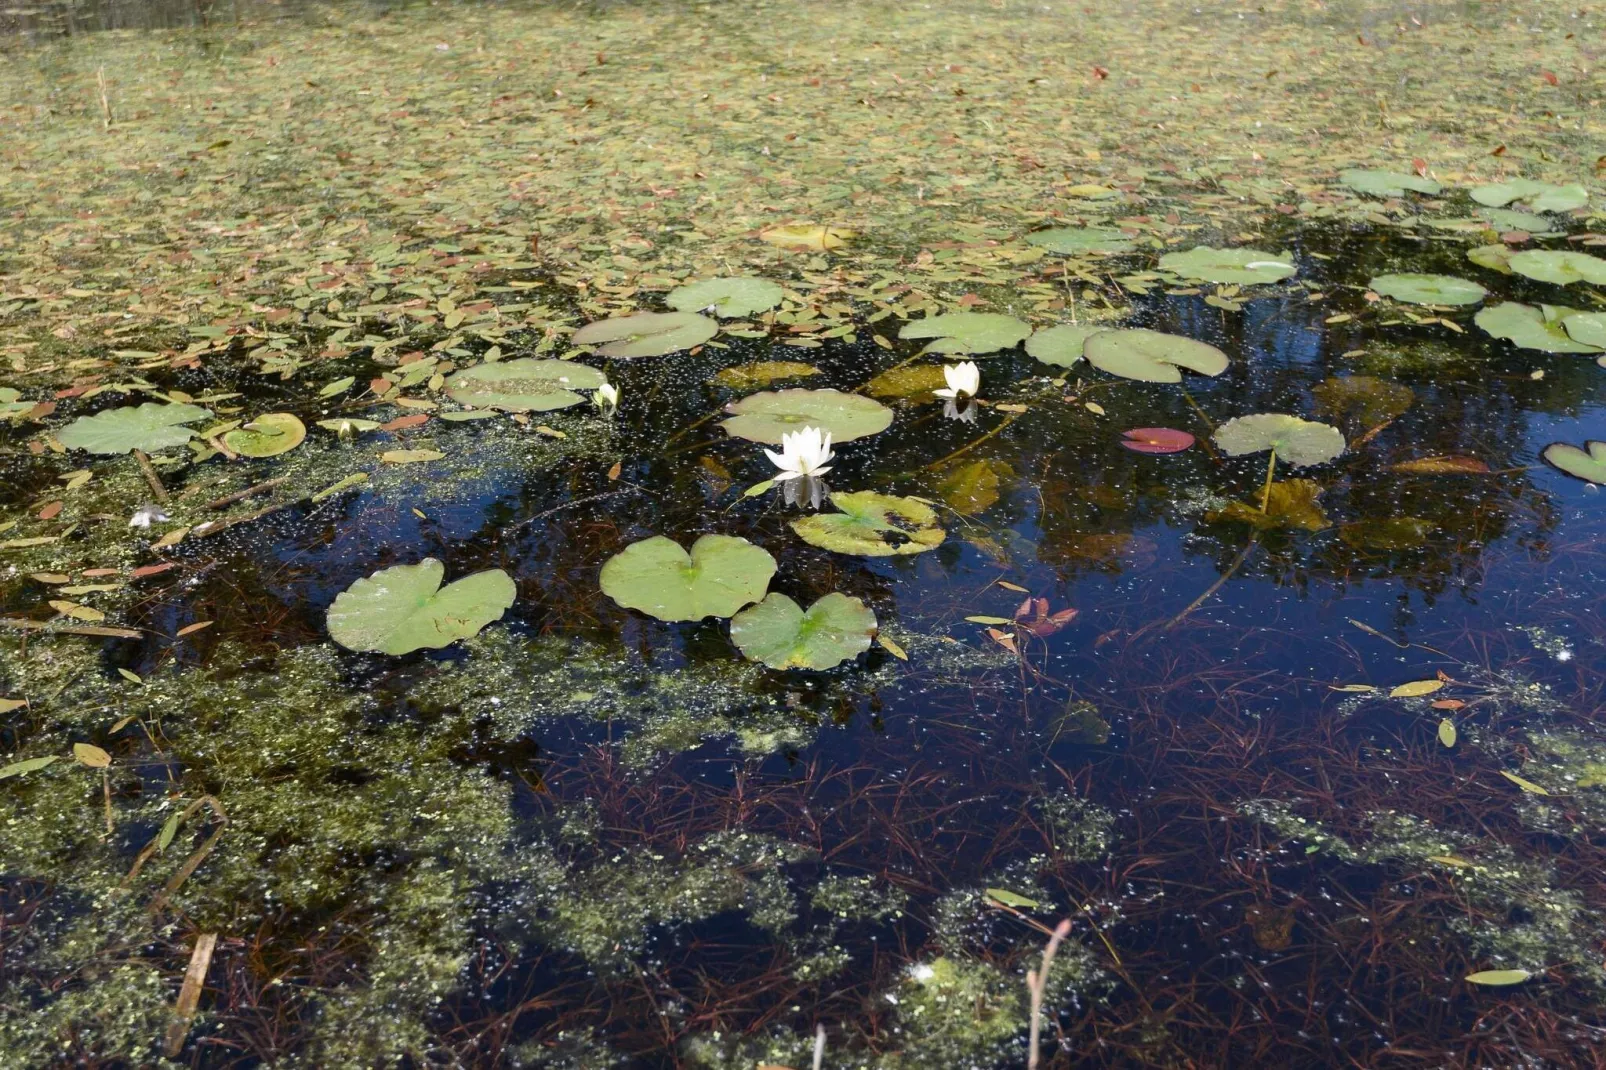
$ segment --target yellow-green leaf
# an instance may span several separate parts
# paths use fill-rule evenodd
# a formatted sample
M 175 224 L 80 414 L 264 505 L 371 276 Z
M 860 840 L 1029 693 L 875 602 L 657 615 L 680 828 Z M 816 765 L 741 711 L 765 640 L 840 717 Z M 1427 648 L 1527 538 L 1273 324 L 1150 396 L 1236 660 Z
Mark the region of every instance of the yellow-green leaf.
M 1389 697 L 1398 698 L 1421 697 L 1441 690 L 1444 686 L 1444 682 L 1436 679 L 1413 681 L 1399 685 L 1390 690 Z
M 103 769 L 111 765 L 111 756 L 103 749 L 92 744 L 79 742 L 73 744 L 73 755 L 82 764 L 90 768 Z
M 1487 986 L 1507 986 L 1522 983 L 1530 979 L 1533 975 L 1528 971 L 1520 969 L 1505 969 L 1503 970 L 1489 970 L 1476 972 L 1467 976 L 1464 981 L 1473 984 Z
M 1501 775 L 1516 785 L 1524 792 L 1548 797 L 1551 793 L 1540 785 L 1505 770 L 1500 770 Z

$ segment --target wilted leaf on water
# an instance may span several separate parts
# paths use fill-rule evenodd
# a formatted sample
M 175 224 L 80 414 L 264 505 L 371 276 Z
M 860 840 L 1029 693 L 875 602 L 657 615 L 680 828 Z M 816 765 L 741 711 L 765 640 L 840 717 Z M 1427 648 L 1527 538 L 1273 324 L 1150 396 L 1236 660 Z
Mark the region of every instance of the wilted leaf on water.
M 445 383 L 448 396 L 459 403 L 478 409 L 493 409 L 510 412 L 547 412 L 582 403 L 586 399 L 574 390 L 600 388 L 606 381 L 605 373 L 595 368 L 574 361 L 522 358 L 476 365 L 453 374 Z
M 240 428 L 225 433 L 222 440 L 229 449 L 245 457 L 264 458 L 286 453 L 300 445 L 306 436 L 306 428 L 298 418 L 289 413 L 276 412 L 261 415 Z
M 1297 467 L 1324 463 L 1341 455 L 1347 446 L 1342 434 L 1333 426 L 1285 414 L 1264 413 L 1235 418 L 1220 425 L 1213 436 L 1215 443 L 1230 456 L 1240 456 L 1275 449 L 1277 459 Z
M 1013 469 L 1006 462 L 994 460 L 978 460 L 963 464 L 949 472 L 938 485 L 938 495 L 957 513 L 964 516 L 973 516 L 982 513 L 998 501 L 1000 481 L 1014 476 Z
M 445 454 L 439 451 L 427 449 L 406 449 L 386 451 L 379 454 L 381 461 L 392 464 L 407 464 L 427 462 L 443 459 Z
M 733 415 L 720 424 L 729 435 L 750 441 L 774 445 L 782 444 L 783 435 L 811 426 L 830 432 L 834 442 L 839 444 L 874 435 L 890 426 L 893 418 L 892 410 L 872 399 L 831 389 L 812 390 L 794 389 L 754 394 L 732 403 L 725 410 Z
M 942 365 L 927 364 L 896 367 L 888 370 L 875 377 L 863 389 L 874 397 L 916 398 L 922 395 L 933 395 L 934 391 L 945 387 L 946 381 Z
M 1097 226 L 1081 227 L 1059 227 L 1031 232 L 1026 235 L 1026 241 L 1030 244 L 1054 252 L 1073 255 L 1096 253 L 1120 253 L 1130 251 L 1133 247 L 1133 242 L 1125 233 L 1116 228 Z
M 1168 253 L 1159 258 L 1159 267 L 1188 279 L 1218 283 L 1246 285 L 1276 282 L 1294 275 L 1297 271 L 1291 251 L 1276 253 L 1248 248 L 1217 249 L 1206 246 L 1199 246 L 1185 252 Z
M 1586 282 L 1596 285 L 1606 285 L 1606 259 L 1571 250 L 1528 250 L 1512 255 L 1507 262 L 1511 271 L 1539 281 L 1562 285 L 1567 285 L 1577 282 Z
M 757 604 L 749 606 L 731 619 L 731 639 L 746 657 L 776 669 L 796 668 L 825 670 L 852 659 L 868 649 L 877 626 L 873 612 L 859 599 L 839 593 L 828 593 L 805 611 L 787 596 L 772 592 Z
M 427 558 L 418 564 L 389 567 L 357 581 L 336 597 L 326 616 L 331 639 L 347 649 L 398 655 L 421 649 L 436 649 L 473 636 L 505 613 L 517 597 L 513 579 L 501 569 L 478 572 L 442 587 L 446 566 L 437 559 Z
M 1055 728 L 1055 739 L 1078 745 L 1091 746 L 1105 746 L 1111 737 L 1111 726 L 1099 713 L 1097 708 L 1093 703 L 1083 700 L 1071 700 Z
M 925 351 L 952 354 L 985 355 L 1013 347 L 1028 338 L 1032 331 L 1029 325 L 1015 317 L 996 313 L 961 312 L 930 316 L 905 323 L 899 330 L 899 339 L 932 339 Z
M 1407 386 L 1367 375 L 1330 378 L 1311 388 L 1318 412 L 1335 421 L 1353 416 L 1363 428 L 1371 428 L 1390 421 L 1407 411 L 1415 400 L 1415 393 Z
M 1421 546 L 1435 527 L 1431 521 L 1413 517 L 1389 517 L 1359 521 L 1343 524 L 1339 530 L 1340 537 L 1346 544 L 1363 549 L 1392 551 L 1408 549 Z
M 1324 489 L 1319 483 L 1304 479 L 1292 479 L 1271 483 L 1265 512 L 1260 509 L 1258 500 L 1253 503 L 1235 501 L 1218 511 L 1207 514 L 1206 519 L 1212 522 L 1227 521 L 1246 523 L 1258 529 L 1279 529 L 1296 528 L 1314 532 L 1330 527 L 1330 522 L 1317 502 Z
M 1606 441 L 1588 440 L 1583 449 L 1566 443 L 1553 443 L 1544 448 L 1542 456 L 1545 461 L 1564 473 L 1592 483 L 1606 485 Z
M 596 321 L 581 327 L 570 339 L 576 346 L 595 346 L 597 354 L 612 358 L 633 358 L 658 356 L 692 348 L 707 341 L 718 332 L 716 320 L 690 312 L 641 313 Z
M 22 760 L 0 767 L 0 780 L 29 773 L 47 767 L 58 760 L 58 756 L 51 755 Z
M 86 767 L 97 769 L 106 769 L 111 763 L 112 759 L 108 752 L 98 746 L 88 743 L 78 742 L 73 744 L 72 751 L 76 760 Z
M 1516 252 L 1504 244 L 1495 244 L 1476 247 L 1467 251 L 1467 258 L 1474 264 L 1508 275 L 1514 274 L 1508 262 Z
M 1027 338 L 1025 345 L 1026 352 L 1039 361 L 1052 366 L 1068 368 L 1083 358 L 1086 340 L 1093 335 L 1108 328 L 1100 325 L 1086 324 L 1061 324 L 1036 331 Z
M 1533 975 L 1528 971 L 1520 969 L 1484 970 L 1466 976 L 1464 980 L 1469 983 L 1485 986 L 1506 986 L 1518 984 L 1529 980 Z
M 854 230 L 806 223 L 774 226 L 761 231 L 759 238 L 767 243 L 786 248 L 807 249 L 817 251 L 827 251 L 840 248 L 857 235 Z
M 805 363 L 785 361 L 760 361 L 721 369 L 712 377 L 711 382 L 732 389 L 748 389 L 764 387 L 778 380 L 811 377 L 822 373 L 817 367 Z
M 1487 290 L 1475 282 L 1450 276 L 1418 273 L 1396 273 L 1373 277 L 1368 284 L 1371 289 L 1383 295 L 1403 302 L 1428 305 L 1459 306 L 1475 304 L 1487 296 Z
M 1092 366 L 1111 374 L 1140 381 L 1168 383 L 1181 382 L 1181 368 L 1210 376 L 1218 375 L 1228 367 L 1228 357 L 1216 347 L 1186 337 L 1143 329 L 1103 330 L 1093 334 L 1084 343 L 1083 354 Z
M 25 699 L 18 699 L 0 698 L 0 714 L 8 713 L 28 706 L 29 702 Z
M 1473 458 L 1445 455 L 1420 458 L 1399 462 L 1390 466 L 1391 471 L 1405 474 L 1428 475 L 1464 475 L 1487 474 L 1491 471 L 1485 462 Z
M 1441 184 L 1431 179 L 1412 174 L 1384 170 L 1364 169 L 1348 169 L 1340 173 L 1340 181 L 1345 185 L 1359 192 L 1381 197 L 1396 198 L 1403 197 L 1408 191 L 1432 196 L 1442 190 Z
M 833 552 L 875 557 L 912 555 L 933 549 L 944 541 L 945 535 L 932 508 L 915 499 L 867 491 L 850 493 L 831 493 L 830 502 L 839 512 L 814 514 L 790 522 L 793 532 L 810 544 Z
M 348 417 L 317 421 L 317 426 L 336 433 L 345 435 L 376 430 L 381 426 L 377 421 Z
M 1477 326 L 1494 337 L 1506 339 L 1521 348 L 1550 353 L 1600 353 L 1601 347 L 1584 343 L 1571 337 L 1565 327 L 1567 319 L 1582 314 L 1577 309 L 1548 305 L 1532 306 L 1515 302 L 1505 302 L 1480 310 L 1474 320 Z
M 766 279 L 751 277 L 732 277 L 701 280 L 677 287 L 666 295 L 665 302 L 670 308 L 683 312 L 698 312 L 709 311 L 721 318 L 738 318 L 767 311 L 780 305 L 784 297 L 784 290 L 779 284 Z
M 664 536 L 655 536 L 632 544 L 608 560 L 602 567 L 599 581 L 602 591 L 623 607 L 639 610 L 663 621 L 692 621 L 711 616 L 728 617 L 744 606 L 761 599 L 777 567 L 771 554 L 743 538 L 707 533 L 696 540 L 689 553 L 676 542 Z
M 988 887 L 985 891 L 986 896 L 1001 904 L 1018 909 L 1026 910 L 1037 909 L 1040 905 L 1039 901 L 1023 896 L 1005 889 Z
M 165 404 L 152 402 L 139 405 L 107 410 L 90 416 L 80 417 L 57 434 L 57 441 L 70 449 L 81 449 L 98 454 L 122 454 L 137 449 L 150 453 L 187 443 L 198 432 L 180 425 L 211 417 L 212 411 L 190 404 Z
M 1148 454 L 1172 454 L 1188 450 L 1196 441 L 1194 436 L 1186 432 L 1168 428 L 1134 428 L 1123 432 L 1122 446 L 1133 451 Z
M 1436 679 L 1427 679 L 1404 683 L 1393 687 L 1389 692 L 1389 698 L 1405 698 L 1420 697 L 1437 692 L 1445 686 L 1443 681 Z
M 1504 770 L 1500 770 L 1501 775 L 1517 786 L 1526 793 L 1544 796 L 1550 796 L 1551 792 L 1539 785 L 1522 777 Z
M 1589 198 L 1588 191 L 1581 185 L 1554 185 L 1521 178 L 1478 186 L 1470 190 L 1470 197 L 1479 204 L 1499 208 L 1516 201 L 1537 212 L 1559 212 L 1568 211 L 1585 206 Z
M 1246 907 L 1245 916 L 1251 927 L 1251 931 L 1255 944 L 1266 951 L 1283 951 L 1292 944 L 1292 935 L 1298 912 L 1292 907 L 1278 907 L 1257 904 Z

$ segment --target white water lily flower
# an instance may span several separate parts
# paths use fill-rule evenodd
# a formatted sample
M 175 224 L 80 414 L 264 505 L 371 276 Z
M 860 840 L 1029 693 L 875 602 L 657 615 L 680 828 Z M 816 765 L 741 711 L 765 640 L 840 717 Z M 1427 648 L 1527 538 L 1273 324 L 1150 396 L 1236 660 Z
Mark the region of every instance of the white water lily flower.
M 606 413 L 611 413 L 617 409 L 619 394 L 618 390 L 612 383 L 604 382 L 596 391 L 594 402 Z
M 129 520 L 129 527 L 148 528 L 154 523 L 166 522 L 171 518 L 160 506 L 146 505 L 136 510 Z
M 779 481 L 820 476 L 831 470 L 827 463 L 835 457 L 831 450 L 831 433 L 816 427 L 806 426 L 799 431 L 783 435 L 782 452 L 764 451 L 780 471 L 774 478 Z
M 947 387 L 933 391 L 937 396 L 954 399 L 975 397 L 979 389 L 980 381 L 979 367 L 973 362 L 968 361 L 955 365 L 945 365 L 943 370 Z

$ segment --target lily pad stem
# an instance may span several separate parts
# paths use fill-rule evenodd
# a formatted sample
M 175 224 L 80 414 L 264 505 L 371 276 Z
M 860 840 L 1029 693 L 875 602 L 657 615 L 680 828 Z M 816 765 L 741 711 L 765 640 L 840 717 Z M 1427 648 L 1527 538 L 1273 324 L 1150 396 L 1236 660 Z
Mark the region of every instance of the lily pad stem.
M 1263 514 L 1267 513 L 1269 505 L 1269 496 L 1272 485 L 1276 458 L 1275 447 L 1270 452 L 1267 472 L 1262 495 L 1260 510 Z
M 925 466 L 920 470 L 931 470 L 939 468 L 999 433 L 1009 426 L 1020 414 L 1010 413 L 997 426 L 956 450 L 934 462 Z

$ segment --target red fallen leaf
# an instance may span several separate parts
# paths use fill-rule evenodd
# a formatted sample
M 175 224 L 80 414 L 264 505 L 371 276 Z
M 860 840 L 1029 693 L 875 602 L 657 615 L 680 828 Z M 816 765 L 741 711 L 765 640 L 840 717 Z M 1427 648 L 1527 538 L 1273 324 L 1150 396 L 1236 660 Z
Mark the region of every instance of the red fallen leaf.
M 1531 240 L 1532 235 L 1528 232 L 1516 230 L 1501 233 L 1500 237 L 1503 242 L 1507 244 L 1521 244 Z
M 370 381 L 369 388 L 374 394 L 382 394 L 389 390 L 392 385 L 391 381 L 385 378 L 375 378 Z
M 1017 627 L 1023 631 L 1037 637 L 1042 638 L 1055 634 L 1077 616 L 1078 612 L 1075 608 L 1068 608 L 1052 614 L 1048 612 L 1050 604 L 1047 599 L 1027 597 L 1015 612 L 1014 617 Z
M 121 570 L 113 568 L 96 568 L 84 570 L 81 575 L 86 578 L 97 578 L 118 575 Z
M 1096 64 L 1092 69 L 1093 76 L 1099 80 L 1107 79 L 1109 75 L 1109 71 L 1105 68 Z
M 427 422 L 429 418 L 428 414 L 420 413 L 415 413 L 399 417 L 380 426 L 381 430 L 391 432 L 419 426 Z
M 1559 80 L 1556 74 L 1547 70 L 1541 70 L 1541 78 L 1553 87 L 1559 84 Z
M 133 578 L 138 579 L 160 574 L 176 567 L 176 562 L 164 562 L 159 564 L 138 567 L 132 571 Z
M 1426 457 L 1396 463 L 1390 467 L 1392 471 L 1409 474 L 1434 475 L 1487 474 L 1491 471 L 1487 464 L 1474 458 L 1447 455 Z
M 25 414 L 25 419 L 38 421 L 54 413 L 58 407 L 57 403 L 52 401 L 38 403 Z
M 1428 169 L 1427 160 L 1420 158 L 1413 158 L 1412 162 L 1413 168 L 1416 174 L 1421 177 L 1426 177 Z
M 37 519 L 42 520 L 49 520 L 54 518 L 59 515 L 64 507 L 64 502 L 58 500 L 49 503 L 41 509 L 37 515 Z
M 1124 438 L 1121 444 L 1132 451 L 1148 454 L 1170 454 L 1185 451 L 1195 443 L 1195 437 L 1187 432 L 1166 428 L 1135 428 L 1123 432 Z

